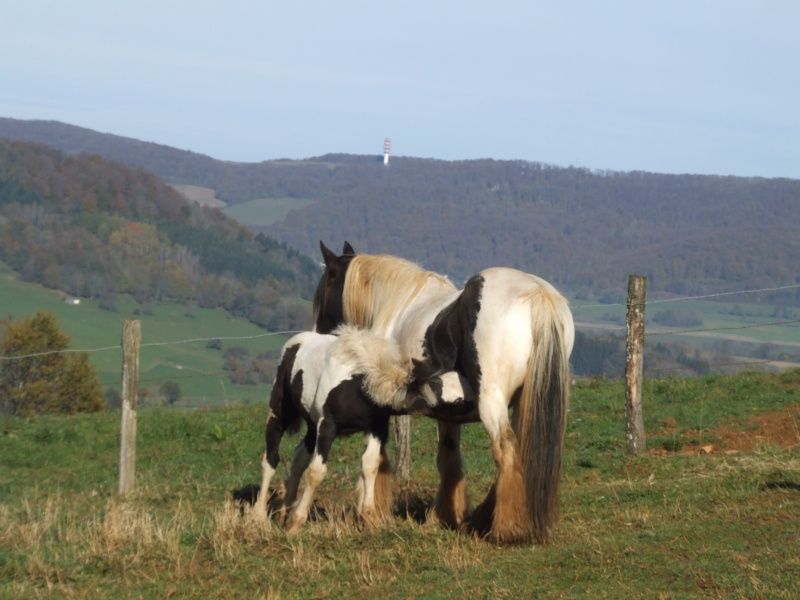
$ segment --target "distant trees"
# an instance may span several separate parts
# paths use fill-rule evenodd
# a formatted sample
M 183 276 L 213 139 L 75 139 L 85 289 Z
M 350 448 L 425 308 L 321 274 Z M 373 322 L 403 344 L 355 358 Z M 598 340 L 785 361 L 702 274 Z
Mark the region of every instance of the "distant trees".
M 800 180 L 593 171 L 518 161 L 442 161 L 397 157 L 389 170 L 365 161 L 339 162 L 318 182 L 326 186 L 310 199 L 315 200 L 261 230 L 312 256 L 318 256 L 318 239 L 337 249 L 347 239 L 360 252 L 397 254 L 461 281 L 487 266 L 510 266 L 540 275 L 564 291 L 588 293 L 601 302 L 622 303 L 629 273 L 648 275 L 648 291 L 691 295 L 796 284 L 798 272 L 790 257 L 800 254 L 796 223 L 800 221 Z M 794 288 L 763 295 L 764 301 L 800 307 L 800 290 Z M 289 182 L 277 197 L 291 197 Z
M 200 307 L 219 307 L 273 329 L 289 329 L 294 317 L 280 301 L 287 296 L 310 297 L 319 273 L 318 241 L 335 248 L 348 239 L 359 252 L 392 252 L 461 281 L 487 266 L 510 266 L 540 275 L 562 290 L 609 303 L 624 302 L 625 281 L 632 272 L 648 276 L 648 291 L 690 295 L 788 285 L 798 282 L 794 258 L 800 251 L 795 223 L 800 222 L 800 180 L 598 171 L 522 161 L 473 160 L 451 161 L 396 157 L 388 170 L 371 156 L 333 155 L 298 161 L 271 161 L 251 165 L 226 163 L 189 152 L 98 135 L 91 149 L 138 166 L 130 169 L 95 156 L 69 156 L 38 145 L 0 140 L 0 218 L 0 257 L 25 278 L 81 296 L 100 298 L 113 309 L 115 293 L 132 293 L 142 304 L 171 299 Z M 186 203 L 176 192 L 137 167 L 146 167 L 170 182 L 206 185 L 229 203 L 264 198 L 312 199 L 256 235 L 217 211 Z M 132 239 L 131 222 L 144 231 L 153 226 L 152 246 L 114 246 L 116 231 Z M 788 306 L 800 306 L 799 288 L 764 292 L 763 301 Z M 53 144 L 68 143 L 68 126 L 50 127 Z M 76 138 L 70 149 L 86 147 Z
M 172 406 L 182 398 L 182 391 L 179 384 L 173 380 L 168 380 L 159 387 L 159 394 L 162 399 Z
M 224 362 L 223 367 L 232 383 L 242 385 L 254 385 L 260 383 L 268 383 L 272 381 L 277 364 L 277 355 L 275 351 L 262 352 L 252 359 L 248 348 L 235 346 L 225 350 L 223 354 Z
M 97 156 L 70 156 L 39 145 L 0 139 L 0 258 L 25 279 L 77 296 L 97 299 L 101 308 L 116 311 L 120 294 L 130 294 L 147 310 L 159 302 L 174 301 L 189 307 L 221 308 L 260 325 L 285 330 L 300 322 L 310 324 L 309 309 L 296 303 L 287 308 L 281 301 L 286 296 L 311 298 L 319 271 L 313 261 L 264 234 L 257 235 L 216 210 L 190 203 L 152 174 L 113 163 Z
M 0 408 L 4 413 L 25 416 L 47 413 L 65 413 L 94 412 L 102 410 L 105 405 L 97 371 L 90 363 L 86 353 L 65 353 L 71 339 L 58 327 L 55 315 L 39 310 L 33 315 L 16 321 L 8 320 L 0 322 L 3 328 L 0 344 L 0 354 L 7 359 L 0 362 Z

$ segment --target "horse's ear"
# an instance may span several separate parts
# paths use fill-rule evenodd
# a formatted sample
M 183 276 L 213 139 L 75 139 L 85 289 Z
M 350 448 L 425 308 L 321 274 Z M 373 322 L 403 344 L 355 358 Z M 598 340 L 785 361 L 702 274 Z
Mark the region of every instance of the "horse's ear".
M 327 248 L 320 239 L 320 249 L 322 253 L 324 262 L 326 266 L 329 266 L 337 260 L 338 258 L 334 252 Z
M 351 244 L 347 241 L 345 241 L 343 247 L 342 255 L 355 255 L 356 253 Z

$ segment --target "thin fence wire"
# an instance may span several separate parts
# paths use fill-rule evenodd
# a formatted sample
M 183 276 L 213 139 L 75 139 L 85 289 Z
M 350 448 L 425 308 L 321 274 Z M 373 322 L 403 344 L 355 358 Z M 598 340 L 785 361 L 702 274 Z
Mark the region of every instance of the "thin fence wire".
M 800 284 L 791 285 L 767 288 L 726 292 L 696 296 L 680 297 L 647 301 L 643 303 L 646 306 L 660 303 L 707 299 L 733 295 L 778 291 L 800 288 Z M 570 306 L 571 310 L 579 310 L 589 308 L 607 307 L 620 306 L 625 307 L 628 303 L 610 303 L 606 304 L 580 305 Z
M 796 354 L 782 357 L 778 359 L 764 359 L 721 363 L 717 364 L 685 365 L 673 367 L 645 369 L 644 373 L 665 373 L 681 371 L 707 371 L 713 369 L 743 367 L 789 361 L 800 356 Z M 246 336 L 210 336 L 179 340 L 142 343 L 139 348 L 158 347 L 218 341 L 237 341 L 257 339 L 266 337 L 292 335 L 301 332 L 296 330 L 269 332 Z M 800 324 L 800 319 L 794 319 L 760 324 L 751 324 L 739 326 L 702 328 L 646 333 L 645 338 L 659 336 L 684 335 L 711 332 L 741 330 Z M 800 288 L 800 284 L 792 285 L 735 291 L 646 301 L 644 306 L 664 303 L 708 299 L 736 295 L 781 291 Z M 217 378 L 230 376 L 230 371 L 204 371 L 181 365 L 180 370 L 188 370 L 194 372 L 180 375 L 174 374 L 169 377 L 143 378 L 139 381 L 143 384 L 152 384 L 172 380 L 183 380 L 213 377 Z M 11 361 L 63 353 L 85 353 L 90 354 L 115 350 L 121 352 L 121 345 L 94 348 L 54 350 L 15 356 L 0 356 L 0 361 Z M 575 347 L 610 343 L 619 343 L 625 341 L 624 326 L 619 326 L 623 331 L 623 335 L 588 340 L 578 343 Z M 610 303 L 608 304 L 581 305 L 571 306 L 572 311 L 591 308 L 627 307 L 627 303 Z M 616 374 L 604 373 L 592 375 L 575 375 L 574 379 L 615 378 L 623 377 L 624 373 Z M 263 374 L 258 370 L 238 370 L 238 375 Z M 120 382 L 110 381 L 104 385 L 113 385 Z
M 676 335 L 683 335 L 707 332 L 728 331 L 770 327 L 773 326 L 780 326 L 800 323 L 800 319 L 792 320 L 738 326 L 689 329 L 676 331 L 654 332 L 645 332 L 645 338 L 650 337 Z M 623 341 L 626 338 L 622 334 L 621 336 L 601 338 L 596 338 L 589 340 L 576 343 L 575 347 Z M 624 325 L 619 327 L 624 330 Z M 774 342 L 773 343 L 779 344 L 782 342 Z
M 302 331 L 282 331 L 280 332 L 269 332 L 262 334 L 247 336 L 213 336 L 205 338 L 193 338 L 184 340 L 142 343 L 139 348 L 178 345 L 189 343 L 237 340 L 247 340 L 279 335 L 294 335 Z M 14 360 L 37 357 L 55 354 L 70 353 L 94 353 L 112 350 L 117 350 L 121 351 L 121 345 L 90 349 L 70 349 L 54 350 L 28 354 L 24 355 L 4 356 L 0 356 L 0 360 Z

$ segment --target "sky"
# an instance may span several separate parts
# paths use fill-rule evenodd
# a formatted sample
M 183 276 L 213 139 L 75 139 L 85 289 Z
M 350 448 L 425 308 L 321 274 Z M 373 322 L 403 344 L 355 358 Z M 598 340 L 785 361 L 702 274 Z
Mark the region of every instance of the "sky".
M 800 178 L 800 2 L 794 0 L 507 1 L 433 0 L 374 1 L 172 0 L 0 0 L 0 117 L 52 120 L 196 152 L 225 160 L 247 162 L 284 158 L 301 159 L 329 153 L 382 154 L 385 137 L 391 137 L 393 155 L 450 160 L 485 158 L 528 161 L 601 170 Z

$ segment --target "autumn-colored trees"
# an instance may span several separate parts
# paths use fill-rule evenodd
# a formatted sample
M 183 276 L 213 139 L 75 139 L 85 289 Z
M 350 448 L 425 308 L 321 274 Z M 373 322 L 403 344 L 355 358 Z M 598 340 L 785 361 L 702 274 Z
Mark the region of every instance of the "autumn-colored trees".
M 146 307 L 166 301 L 183 303 L 186 307 L 221 308 L 261 325 L 279 329 L 292 329 L 296 308 L 287 313 L 282 298 L 289 296 L 310 298 L 320 271 L 314 262 L 272 239 L 254 233 L 214 209 L 192 204 L 150 173 L 132 169 L 96 156 L 70 156 L 39 145 L 0 139 L 0 258 L 24 279 L 80 297 L 97 299 L 101 308 L 116 311 L 119 294 L 129 294 Z M 307 327 L 311 320 L 307 308 L 301 319 Z
M 87 354 L 66 352 L 70 339 L 58 326 L 55 315 L 40 310 L 33 315 L 14 322 L 10 320 L 0 322 L 3 327 L 0 350 L 0 412 L 25 416 L 47 413 L 63 413 L 94 412 L 102 410 L 105 405 L 97 371 L 90 363 Z
M 394 253 L 450 276 L 457 284 L 486 266 L 510 266 L 538 274 L 568 293 L 579 293 L 587 301 L 622 302 L 629 273 L 648 275 L 648 291 L 690 295 L 784 286 L 799 282 L 794 257 L 800 253 L 796 222 L 800 222 L 800 180 L 598 171 L 528 162 L 491 160 L 447 161 L 397 156 L 386 169 L 377 156 L 330 155 L 304 160 L 267 161 L 256 164 L 227 163 L 176 149 L 96 134 L 91 142 L 65 124 L 25 124 L 44 130 L 35 136 L 73 151 L 84 149 L 155 172 L 166 181 L 207 186 L 229 203 L 265 198 L 309 199 L 278 222 L 254 228 L 270 237 L 257 237 L 218 212 L 185 203 L 150 174 L 91 156 L 68 157 L 39 145 L 0 141 L 0 217 L 0 258 L 25 277 L 70 291 L 79 283 L 96 298 L 110 287 L 122 293 L 130 290 L 114 276 L 150 273 L 156 283 L 131 293 L 143 301 L 156 302 L 162 293 L 193 305 L 224 308 L 263 325 L 284 318 L 279 296 L 308 296 L 320 273 L 317 265 L 285 247 L 285 243 L 317 261 L 319 239 L 336 248 L 346 239 L 359 251 Z M 135 220 L 157 227 L 164 260 L 117 269 L 109 237 L 122 220 Z M 790 306 L 800 305 L 800 290 L 793 288 L 767 293 L 760 299 Z M 199 279 L 184 255 L 170 255 L 174 247 L 183 247 L 196 261 Z M 66 266 L 60 257 L 76 258 Z

